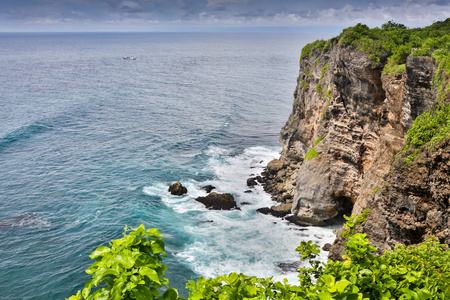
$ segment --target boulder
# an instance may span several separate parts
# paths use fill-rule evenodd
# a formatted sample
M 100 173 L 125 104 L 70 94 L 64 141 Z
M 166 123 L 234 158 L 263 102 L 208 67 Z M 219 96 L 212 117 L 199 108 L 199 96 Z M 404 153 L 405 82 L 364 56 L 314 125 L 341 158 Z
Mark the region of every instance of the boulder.
M 295 216 L 289 216 L 285 218 L 288 221 L 296 225 L 304 227 L 310 226 L 314 225 L 313 224 L 300 220 Z
M 274 159 L 268 163 L 267 168 L 270 174 L 275 174 L 284 167 L 283 162 L 277 159 Z
M 258 184 L 255 179 L 256 178 L 250 177 L 252 178 L 248 178 L 247 182 L 247 186 L 254 186 Z
M 290 204 L 285 203 L 277 206 L 273 206 L 269 208 L 267 207 L 265 207 L 257 209 L 257 212 L 264 214 L 268 214 L 272 215 L 276 217 L 280 217 L 280 218 L 284 217 L 289 214 L 290 214 L 291 206 Z
M 204 190 L 208 193 L 210 193 L 214 188 L 215 190 L 215 187 L 211 185 L 207 185 L 200 188 Z
M 272 206 L 271 209 L 272 213 L 271 214 L 277 217 L 284 217 L 289 214 L 291 213 L 291 209 L 292 205 L 289 203 L 283 203 L 281 204 L 276 206 Z
M 269 207 L 261 207 L 263 208 L 258 208 L 256 211 L 259 213 L 268 215 L 266 214 L 270 214 L 270 210 L 271 211 Z
M 330 250 L 332 246 L 330 243 L 326 243 L 322 248 L 322 250 L 326 251 L 330 251 Z
M 205 208 L 216 210 L 225 210 L 238 209 L 235 201 L 233 195 L 229 194 L 230 193 L 219 194 L 215 192 L 213 192 L 208 195 L 204 197 L 197 197 L 195 200 L 202 203 L 207 207 Z
M 172 195 L 176 195 L 180 196 L 187 193 L 187 188 L 183 186 L 182 185 L 180 182 L 176 182 L 169 187 L 169 191 Z
M 259 176 L 256 176 L 256 178 L 257 182 L 262 183 L 260 184 L 265 183 L 265 178 L 261 176 L 257 175 Z
M 279 270 L 281 274 L 285 274 L 295 272 L 301 267 L 301 262 L 299 261 L 295 261 L 297 262 L 286 262 L 280 263 L 276 265 Z

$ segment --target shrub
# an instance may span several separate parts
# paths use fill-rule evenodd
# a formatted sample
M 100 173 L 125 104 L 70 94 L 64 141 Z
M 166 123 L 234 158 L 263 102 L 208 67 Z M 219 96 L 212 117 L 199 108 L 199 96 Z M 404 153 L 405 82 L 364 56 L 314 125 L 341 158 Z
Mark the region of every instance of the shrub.
M 370 28 L 366 25 L 360 23 L 353 27 L 346 28 L 338 37 L 325 41 L 321 40 L 307 45 L 303 48 L 301 58 L 311 56 L 314 49 L 326 51 L 330 48 L 332 44 L 337 44 L 354 47 L 356 49 L 367 52 L 372 65 L 376 67 L 384 64 L 383 57 L 391 57 L 395 65 L 401 65 L 405 63 L 407 58 L 415 48 L 412 55 L 419 56 L 429 56 L 437 50 L 445 48 L 450 42 L 450 18 L 444 21 L 435 23 L 430 26 L 423 28 L 416 28 L 408 29 L 405 25 L 389 21 L 380 28 Z
M 319 94 L 320 93 L 322 92 L 322 87 L 321 83 L 320 83 L 316 85 L 316 90 Z
M 97 248 L 89 257 L 96 260 L 85 272 L 92 275 L 92 279 L 86 282 L 84 289 L 73 296 L 68 300 L 91 299 L 162 299 L 173 300 L 178 299 L 178 293 L 175 289 L 168 287 L 169 280 L 163 276 L 168 267 L 162 264 L 162 258 L 167 255 L 164 250 L 164 245 L 163 238 L 158 229 L 151 229 L 145 230 L 145 226 L 141 224 L 138 228 L 131 228 L 131 232 L 125 227 L 124 237 L 120 239 L 111 241 L 109 246 L 102 246 Z M 167 290 L 161 295 L 159 291 L 163 287 L 167 287 Z M 93 287 L 100 286 L 95 292 L 91 293 Z
M 389 62 L 384 66 L 383 73 L 383 74 L 387 74 L 389 75 L 398 73 L 402 73 L 405 71 L 406 67 L 406 65 L 404 64 L 397 64 L 393 59 L 392 61 L 391 58 L 387 61 Z
M 189 290 L 189 299 L 196 300 L 225 299 L 236 300 L 240 299 L 307 300 L 349 299 L 370 300 L 411 299 L 447 299 L 450 294 L 450 253 L 448 245 L 442 245 L 433 237 L 420 244 L 411 246 L 399 245 L 394 250 L 385 252 L 381 257 L 374 255 L 377 249 L 369 243 L 366 235 L 355 231 L 355 226 L 364 222 L 369 211 L 365 210 L 362 215 L 347 217 L 345 237 L 346 237 L 344 261 L 330 261 L 323 263 L 316 259 L 320 251 L 318 246 L 309 241 L 302 241 L 297 250 L 301 260 L 309 263 L 309 267 L 305 266 L 298 270 L 299 285 L 288 284 L 286 279 L 281 282 L 275 282 L 271 278 L 261 278 L 235 273 L 209 278 L 200 277 L 196 281 L 190 280 L 185 287 Z M 91 294 L 84 289 L 68 299 L 155 299 L 181 299 L 173 288 L 168 287 L 162 295 L 157 291 L 159 287 L 168 285 L 168 280 L 162 277 L 167 267 L 161 264 L 164 248 L 162 237 L 157 229 L 146 230 L 142 224 L 127 235 L 126 229 L 124 238 L 110 242 L 111 247 L 98 247 L 91 256 L 97 261 L 88 269 L 88 273 L 94 273 L 93 279 L 86 283 L 87 288 L 103 281 L 108 285 Z
M 303 80 L 302 79 L 301 86 L 302 88 L 307 89 L 308 89 L 309 85 L 308 83 L 307 83 Z
M 438 103 L 430 110 L 425 112 L 417 117 L 407 135 L 407 145 L 417 148 L 429 144 L 433 145 L 439 142 L 445 138 L 450 134 L 450 103 Z

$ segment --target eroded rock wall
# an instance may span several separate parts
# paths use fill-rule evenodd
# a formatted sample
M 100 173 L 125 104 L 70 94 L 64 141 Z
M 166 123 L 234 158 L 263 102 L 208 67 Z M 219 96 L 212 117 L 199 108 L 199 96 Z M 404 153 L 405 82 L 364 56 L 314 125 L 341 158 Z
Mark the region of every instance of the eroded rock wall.
M 406 133 L 415 118 L 433 104 L 436 93 L 431 84 L 436 65 L 434 59 L 421 57 L 409 57 L 406 64 L 406 71 L 401 74 L 382 74 L 384 58 L 380 67 L 373 67 L 365 52 L 335 44 L 329 51 L 313 50 L 311 56 L 301 59 L 298 83 L 294 93 L 295 98 L 292 112 L 280 135 L 280 140 L 283 150 L 280 158 L 284 166 L 266 185 L 267 190 L 273 194 L 278 201 L 292 205 L 291 210 L 297 220 L 316 225 L 324 225 L 335 222 L 343 213 L 359 213 L 372 205 L 374 191 L 382 187 L 395 155 L 404 144 Z

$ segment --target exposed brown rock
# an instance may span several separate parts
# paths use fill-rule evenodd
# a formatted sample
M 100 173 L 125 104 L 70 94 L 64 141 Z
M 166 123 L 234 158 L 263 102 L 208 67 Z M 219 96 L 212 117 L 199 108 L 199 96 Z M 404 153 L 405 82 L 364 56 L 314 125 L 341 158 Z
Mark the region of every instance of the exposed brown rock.
M 272 174 L 276 174 L 277 172 L 283 168 L 283 162 L 277 159 L 274 159 L 268 163 L 267 166 L 268 171 Z
M 268 214 L 272 215 L 276 217 L 284 217 L 289 214 L 290 214 L 291 205 L 287 204 L 280 204 L 280 205 L 269 207 L 271 208 L 265 207 L 257 209 L 257 212 L 264 214 Z
M 204 197 L 197 197 L 195 200 L 200 202 L 204 204 L 208 209 L 219 210 L 225 210 L 238 209 L 235 201 L 233 195 L 229 194 L 230 193 L 219 194 L 215 192 L 213 192 L 208 195 Z
M 326 243 L 322 248 L 323 251 L 330 251 L 330 250 L 332 246 L 330 243 Z
M 258 184 L 256 180 L 254 179 L 256 178 L 250 177 L 252 178 L 248 178 L 247 181 L 247 186 L 254 186 Z
M 180 196 L 187 193 L 187 189 L 179 182 L 176 182 L 169 187 L 169 191 L 172 195 L 176 195 Z

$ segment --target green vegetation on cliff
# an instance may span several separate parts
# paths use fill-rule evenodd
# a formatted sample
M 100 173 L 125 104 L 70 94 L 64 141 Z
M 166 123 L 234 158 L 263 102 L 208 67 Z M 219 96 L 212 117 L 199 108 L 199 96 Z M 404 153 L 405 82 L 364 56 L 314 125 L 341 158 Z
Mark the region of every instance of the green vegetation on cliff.
M 355 26 L 346 29 L 338 36 L 327 41 L 319 40 L 313 43 L 307 45 L 303 48 L 301 58 L 310 57 L 315 50 L 327 51 L 335 44 L 354 47 L 356 49 L 367 52 L 371 61 L 374 66 L 382 66 L 388 64 L 391 72 L 395 66 L 400 66 L 394 71 L 403 71 L 402 66 L 409 55 L 428 56 L 434 56 L 439 61 L 449 57 L 450 41 L 450 18 L 443 21 L 437 22 L 427 27 L 421 28 L 408 28 L 404 25 L 390 21 L 379 28 L 370 28 L 366 25 L 360 23 Z M 439 57 L 435 56 L 438 52 Z
M 310 150 L 309 149 L 305 155 L 304 161 L 308 161 L 318 156 L 319 156 L 319 154 L 314 148 L 313 146 Z
M 417 117 L 407 134 L 406 144 L 398 155 L 404 157 L 406 163 L 411 164 L 417 157 L 417 156 L 427 148 L 431 150 L 441 141 L 450 136 L 450 103 L 444 102 L 437 102 L 432 108 Z
M 310 267 L 299 268 L 299 284 L 288 284 L 287 280 L 275 283 L 272 278 L 260 278 L 235 273 L 209 278 L 200 277 L 195 281 L 189 281 L 186 286 L 189 291 L 189 299 L 195 300 L 226 299 L 235 300 L 246 299 L 250 300 L 271 299 L 321 300 L 344 299 L 364 300 L 417 299 L 447 299 L 450 295 L 450 251 L 447 245 L 441 245 L 434 239 L 429 239 L 417 246 L 398 245 L 395 250 L 389 251 L 378 257 L 374 255 L 376 248 L 370 244 L 365 234 L 355 233 L 354 227 L 364 221 L 368 211 L 364 211 L 363 215 L 347 217 L 346 234 L 347 240 L 344 261 L 330 261 L 323 263 L 315 259 L 320 251 L 318 245 L 303 241 L 296 250 L 300 255 L 300 260 L 309 262 Z M 157 229 L 146 230 L 143 225 L 128 232 L 126 228 L 123 239 L 113 240 L 109 246 L 98 247 L 90 256 L 95 262 L 86 271 L 93 278 L 85 283 L 85 288 L 68 300 L 95 299 L 158 299 L 171 300 L 182 299 L 176 290 L 168 286 L 168 280 L 162 276 L 168 267 L 162 264 L 162 258 L 165 254 L 162 237 Z

